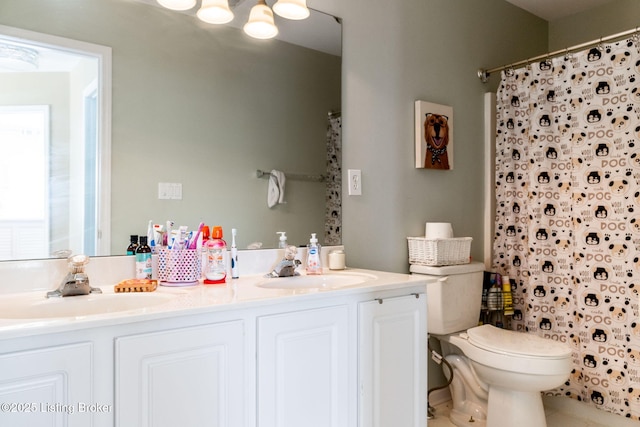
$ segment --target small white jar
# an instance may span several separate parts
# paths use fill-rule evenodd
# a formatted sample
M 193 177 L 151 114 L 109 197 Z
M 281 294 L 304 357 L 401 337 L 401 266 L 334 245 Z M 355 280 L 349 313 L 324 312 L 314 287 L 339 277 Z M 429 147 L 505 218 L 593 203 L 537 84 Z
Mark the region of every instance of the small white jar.
M 346 267 L 346 256 L 344 250 L 333 250 L 328 255 L 328 262 L 330 270 L 344 270 Z

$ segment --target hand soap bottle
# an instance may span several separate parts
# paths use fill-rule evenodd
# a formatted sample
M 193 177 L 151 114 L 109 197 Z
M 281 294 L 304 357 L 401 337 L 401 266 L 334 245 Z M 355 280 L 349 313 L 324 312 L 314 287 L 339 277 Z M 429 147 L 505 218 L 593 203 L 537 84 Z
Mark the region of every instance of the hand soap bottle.
M 278 248 L 285 249 L 283 248 L 287 248 L 288 244 L 287 243 L 287 239 L 286 232 L 276 232 L 276 234 L 280 234 Z
M 306 265 L 306 271 L 307 275 L 320 275 L 323 273 L 321 261 L 320 250 L 320 246 L 316 237 L 316 233 L 312 233 L 311 238 L 308 245 L 308 251 Z

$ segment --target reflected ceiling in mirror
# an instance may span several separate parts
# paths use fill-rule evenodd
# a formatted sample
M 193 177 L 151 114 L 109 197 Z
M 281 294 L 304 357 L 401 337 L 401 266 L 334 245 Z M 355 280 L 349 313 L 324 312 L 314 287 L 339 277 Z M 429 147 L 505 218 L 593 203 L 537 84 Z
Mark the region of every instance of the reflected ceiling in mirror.
M 111 171 L 105 218 L 110 214 L 111 221 L 102 225 L 102 240 L 112 242 L 101 254 L 123 254 L 132 234 L 145 235 L 148 221 L 164 223 L 167 219 L 194 229 L 201 222 L 222 227 L 229 238 L 231 228 L 238 228 L 238 248 L 244 248 L 252 242 L 262 242 L 264 248 L 277 245 L 277 231 L 286 231 L 291 244 L 305 244 L 312 231 L 322 236 L 325 224 L 325 186 L 316 182 L 287 181 L 285 203 L 271 208 L 267 206 L 267 180 L 256 178 L 256 170 L 278 169 L 290 174 L 321 175 L 326 173 L 327 112 L 340 110 L 341 57 L 275 40 L 254 40 L 232 26 L 213 27 L 188 14 L 178 13 L 132 0 L 87 0 L 73 7 L 54 2 L 39 3 L 37 8 L 19 0 L 3 1 L 3 22 L 12 26 L 110 47 L 113 53 L 112 123 L 105 126 L 112 134 L 111 155 L 104 156 L 112 164 L 101 170 Z M 159 183 L 177 183 L 182 185 L 182 200 L 159 199 Z M 342 30 L 334 17 L 328 18 L 338 36 Z M 80 233 L 75 222 L 71 222 L 69 234 Z M 72 247 L 72 252 L 88 251 Z

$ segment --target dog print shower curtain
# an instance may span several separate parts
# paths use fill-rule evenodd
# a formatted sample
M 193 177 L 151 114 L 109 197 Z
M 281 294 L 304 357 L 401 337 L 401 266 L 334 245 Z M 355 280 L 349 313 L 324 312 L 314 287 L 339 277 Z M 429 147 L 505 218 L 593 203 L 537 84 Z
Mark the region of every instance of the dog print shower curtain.
M 515 313 L 511 328 L 568 343 L 571 347 L 574 368 L 566 384 L 548 393 L 571 397 L 610 412 L 637 420 L 640 416 L 640 322 L 639 317 L 640 253 L 640 45 L 636 37 L 559 58 L 545 60 L 520 69 L 504 71 L 497 96 L 496 179 L 496 231 L 494 243 L 494 269 L 508 275 L 517 284 L 514 293 Z
M 342 184 L 342 132 L 341 123 L 342 121 L 340 113 L 330 113 L 328 117 L 327 136 L 326 144 L 327 148 L 327 175 L 325 195 L 326 200 L 325 205 L 325 245 L 342 245 L 342 202 L 341 198 Z

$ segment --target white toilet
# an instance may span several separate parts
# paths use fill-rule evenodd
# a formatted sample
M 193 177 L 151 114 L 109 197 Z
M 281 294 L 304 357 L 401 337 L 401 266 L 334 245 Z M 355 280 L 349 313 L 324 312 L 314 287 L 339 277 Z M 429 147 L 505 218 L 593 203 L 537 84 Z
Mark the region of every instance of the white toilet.
M 493 427 L 546 427 L 546 421 L 542 402 L 541 391 L 558 387 L 568 379 L 572 367 L 571 350 L 568 345 L 534 335 L 501 329 L 490 325 L 478 326 L 481 307 L 484 264 L 476 262 L 468 264 L 438 267 L 411 265 L 411 273 L 436 276 L 437 280 L 427 284 L 427 331 L 441 341 L 444 355 L 453 367 L 454 379 L 450 387 L 453 403 L 450 419 L 456 426 Z

